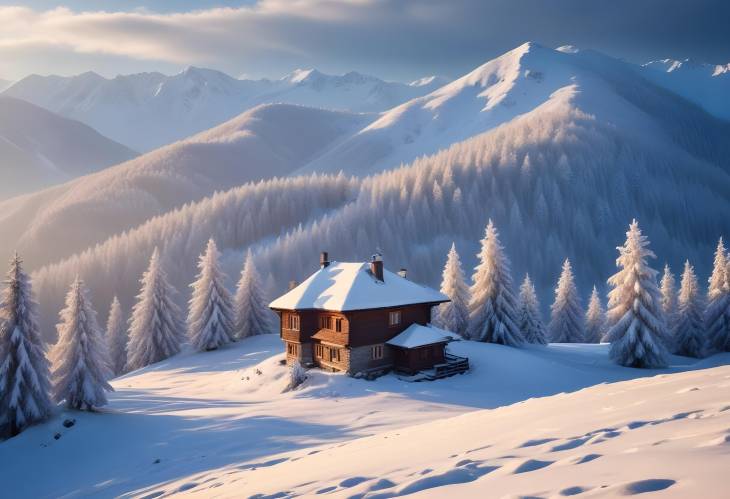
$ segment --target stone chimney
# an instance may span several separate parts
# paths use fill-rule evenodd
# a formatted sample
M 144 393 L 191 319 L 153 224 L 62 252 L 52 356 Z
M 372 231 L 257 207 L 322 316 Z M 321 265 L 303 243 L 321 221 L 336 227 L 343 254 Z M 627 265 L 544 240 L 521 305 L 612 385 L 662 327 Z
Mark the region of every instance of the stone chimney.
M 398 275 L 403 278 L 407 278 L 407 271 L 405 268 L 402 268 L 398 271 Z
M 370 264 L 370 268 L 371 272 L 376 279 L 382 282 L 384 282 L 383 268 L 383 264 L 382 255 L 377 253 L 372 256 Z
M 322 251 L 320 255 L 320 267 L 323 268 L 329 266 L 330 262 L 328 258 L 328 254 L 326 251 Z

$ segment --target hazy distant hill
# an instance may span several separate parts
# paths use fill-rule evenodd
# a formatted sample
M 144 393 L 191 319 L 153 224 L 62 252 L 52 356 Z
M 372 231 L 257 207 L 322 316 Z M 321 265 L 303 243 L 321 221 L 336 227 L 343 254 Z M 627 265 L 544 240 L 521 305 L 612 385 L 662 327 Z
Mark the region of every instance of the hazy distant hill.
M 103 136 L 84 124 L 64 118 L 39 107 L 21 100 L 8 97 L 0 97 L 0 192 L 0 199 L 36 190 L 105 168 L 136 156 L 135 152 Z
M 342 75 L 327 75 L 315 70 L 298 70 L 279 80 L 238 80 L 218 71 L 192 67 L 170 77 L 159 73 L 121 75 L 109 80 L 91 72 L 71 77 L 31 75 L 19 81 L 6 91 L 5 95 L 21 98 L 67 117 L 82 121 L 106 135 L 139 151 L 146 151 L 169 144 L 220 124 L 251 108 L 264 103 L 288 103 L 359 112 L 381 112 L 413 98 L 430 92 L 446 82 L 441 78 L 425 78 L 409 84 L 386 82 L 377 78 L 353 72 Z

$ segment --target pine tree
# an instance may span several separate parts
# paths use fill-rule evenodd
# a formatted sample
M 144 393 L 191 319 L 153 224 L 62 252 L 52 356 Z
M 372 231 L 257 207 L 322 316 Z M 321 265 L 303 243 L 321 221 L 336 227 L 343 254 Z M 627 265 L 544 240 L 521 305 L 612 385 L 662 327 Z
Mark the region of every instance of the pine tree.
M 199 351 L 206 351 L 213 350 L 231 341 L 234 327 L 234 318 L 232 298 L 224 283 L 226 277 L 218 265 L 219 254 L 214 239 L 209 239 L 205 253 L 200 256 L 198 265 L 199 273 L 195 281 L 191 286 L 193 290 L 189 307 L 188 322 L 188 337 L 193 347 Z
M 110 307 L 106 329 L 106 340 L 109 353 L 111 372 L 116 376 L 123 374 L 127 362 L 126 347 L 128 339 L 120 303 L 116 296 L 115 296 Z
M 235 319 L 234 324 L 234 337 L 240 339 L 256 335 L 270 333 L 274 331 L 271 315 L 266 294 L 263 288 L 254 261 L 250 248 L 247 253 L 234 300 Z
M 655 258 L 654 253 L 648 248 L 649 242 L 642 234 L 637 222 L 633 220 L 627 233 L 627 239 L 624 245 L 618 248 L 619 254 L 616 264 L 621 270 L 609 278 L 608 282 L 613 288 L 609 294 L 609 300 L 607 318 L 610 326 L 606 339 L 611 342 L 610 357 L 619 364 L 629 367 L 654 368 L 666 366 L 668 361 L 668 353 L 666 348 L 667 334 L 661 311 L 661 296 L 656 283 L 657 272 L 648 265 L 647 258 Z
M 65 400 L 67 408 L 83 410 L 90 410 L 107 404 L 106 391 L 114 391 L 107 381 L 111 376 L 110 362 L 102 331 L 98 324 L 97 315 L 93 308 L 86 288 L 78 276 L 72 284 L 66 297 L 65 307 L 60 313 L 61 322 L 57 327 L 59 338 L 51 353 L 54 367 L 53 374 L 54 381 L 53 394 L 57 403 Z
M 567 258 L 563 263 L 561 275 L 555 290 L 555 300 L 551 308 L 551 320 L 548 328 L 550 341 L 556 343 L 578 343 L 585 340 L 585 331 L 584 314 L 575 284 L 570 262 Z
M 496 343 L 512 346 L 520 346 L 524 340 L 517 324 L 517 301 L 514 295 L 509 261 L 499 241 L 498 232 L 490 219 L 487 226 L 484 239 L 481 241 L 480 262 L 475 268 L 470 294 L 468 337 L 478 341 Z
M 706 342 L 703 319 L 704 303 L 693 268 L 686 260 L 680 286 L 676 327 L 674 335 L 674 350 L 676 354 L 691 357 L 699 358 L 703 356 Z
M 441 288 L 441 292 L 447 296 L 452 301 L 441 304 L 438 308 L 438 314 L 434 323 L 438 326 L 446 330 L 451 331 L 462 336 L 466 334 L 469 318 L 469 289 L 466 283 L 459 256 L 456 250 L 454 242 L 452 243 L 443 272 Z
M 586 314 L 585 327 L 585 342 L 590 343 L 600 343 L 606 331 L 606 318 L 599 294 L 594 285 L 590 298 Z
M 660 283 L 661 297 L 661 307 L 664 315 L 668 333 L 672 335 L 676 325 L 677 301 L 677 295 L 675 279 L 668 264 L 665 264 L 663 275 Z
M 709 280 L 707 306 L 704 316 L 704 322 L 708 338 L 709 348 L 719 351 L 730 351 L 730 258 L 726 255 L 722 238 L 720 238 L 715 255 L 713 271 Z
M 547 340 L 544 326 L 540 316 L 540 307 L 535 290 L 534 286 L 528 274 L 527 273 L 520 287 L 519 302 L 519 319 L 518 326 L 524 338 L 527 343 L 545 345 L 547 344 Z
M 184 340 L 184 325 L 180 318 L 180 311 L 173 298 L 176 292 L 169 283 L 161 262 L 159 250 L 155 248 L 148 267 L 141 280 L 142 287 L 132 311 L 127 348 L 127 370 L 134 370 L 165 359 L 180 352 L 180 343 Z
M 45 355 L 45 347 L 41 340 L 37 316 L 37 305 L 34 300 L 30 280 L 22 269 L 22 262 L 17 253 L 11 261 L 5 282 L 6 286 L 0 301 L 0 438 L 15 436 L 27 426 L 45 419 L 50 413 L 53 407 L 50 397 L 51 386 L 48 362 Z

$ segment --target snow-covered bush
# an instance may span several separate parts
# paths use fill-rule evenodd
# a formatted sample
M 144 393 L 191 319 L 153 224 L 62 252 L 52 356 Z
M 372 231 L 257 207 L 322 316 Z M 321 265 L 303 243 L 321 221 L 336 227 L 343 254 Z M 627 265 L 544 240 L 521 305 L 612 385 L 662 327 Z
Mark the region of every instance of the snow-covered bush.
M 519 302 L 519 320 L 518 325 L 526 343 L 546 345 L 547 341 L 544 325 L 540 317 L 540 306 L 535 291 L 534 286 L 527 273 L 520 287 Z
M 287 390 L 294 390 L 304 382 L 307 378 L 306 370 L 304 368 L 298 360 L 294 360 L 289 367 L 289 382 Z
M 29 425 L 43 420 L 50 414 L 52 407 L 50 396 L 51 386 L 48 362 L 46 358 L 44 345 L 40 337 L 37 315 L 37 305 L 34 300 L 30 280 L 21 267 L 22 262 L 17 253 L 11 261 L 0 303 L 0 439 L 15 436 Z
M 168 282 L 166 273 L 162 265 L 159 251 L 156 247 L 152 254 L 147 271 L 143 275 L 141 281 L 142 287 L 132 311 L 127 348 L 127 370 L 134 370 L 165 359 L 179 352 L 181 343 L 184 339 L 184 325 L 180 317 L 180 311 L 174 300 L 175 290 Z
M 465 337 L 469 316 L 469 289 L 465 281 L 465 277 L 455 243 L 452 243 L 443 272 L 440 291 L 450 298 L 450 302 L 443 303 L 438 307 L 436 315 L 433 321 L 437 326 Z
M 59 338 L 51 353 L 53 364 L 53 395 L 56 402 L 64 401 L 69 409 L 92 410 L 107 404 L 106 391 L 114 391 L 107 381 L 111 377 L 110 362 L 102 331 L 98 324 L 97 317 L 82 281 L 77 278 L 71 286 L 66 298 L 66 306 L 60 313 L 61 322 L 57 326 Z
M 473 283 L 470 292 L 468 337 L 473 340 L 515 346 L 521 345 L 524 340 L 518 327 L 517 302 L 513 290 L 510 263 L 499 240 L 498 231 L 490 219 L 486 228 L 485 235 L 481 242 L 481 250 L 479 254 L 479 263 L 476 268 L 472 279 Z
M 191 344 L 197 351 L 207 351 L 216 349 L 221 346 L 232 341 L 234 319 L 232 298 L 225 284 L 226 275 L 221 270 L 218 262 L 219 254 L 214 239 L 209 239 L 205 252 L 200 257 L 198 266 L 199 273 L 195 282 L 191 285 L 193 289 L 187 322 L 188 326 L 188 336 Z
M 575 284 L 570 262 L 567 258 L 563 264 L 562 271 L 555 290 L 555 300 L 551 308 L 551 319 L 548 329 L 550 341 L 556 343 L 575 343 L 584 342 L 585 332 L 584 314 Z
M 698 358 L 703 356 L 707 344 L 703 322 L 704 302 L 693 268 L 686 260 L 681 281 L 676 318 L 676 325 L 673 337 L 674 352 L 679 355 Z
M 616 363 L 629 367 L 652 368 L 667 366 L 668 353 L 665 345 L 668 339 L 661 309 L 661 296 L 656 283 L 657 272 L 648 265 L 647 258 L 655 258 L 654 253 L 648 248 L 649 242 L 642 234 L 637 222 L 633 220 L 628 230 L 625 244 L 618 248 L 619 256 L 615 263 L 621 270 L 609 278 L 608 282 L 613 288 L 609 294 L 607 317 L 610 327 L 606 337 L 611 344 L 609 355 Z
M 265 292 L 250 249 L 247 253 L 234 300 L 234 325 L 233 334 L 234 338 L 239 339 L 261 334 L 271 333 L 275 330 L 270 309 L 268 307 L 268 298 Z

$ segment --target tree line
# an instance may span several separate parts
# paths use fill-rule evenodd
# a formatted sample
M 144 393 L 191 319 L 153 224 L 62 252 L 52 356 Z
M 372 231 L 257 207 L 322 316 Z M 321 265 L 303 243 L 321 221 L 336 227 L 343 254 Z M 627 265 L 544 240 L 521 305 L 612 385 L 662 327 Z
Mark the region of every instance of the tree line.
M 274 314 L 267 307 L 269 299 L 250 252 L 245 260 L 235 294 L 230 293 L 225 284 L 227 277 L 219 265 L 220 254 L 214 241 L 210 239 L 198 263 L 198 273 L 191 287 L 193 291 L 186 320 L 174 299 L 177 292 L 169 282 L 159 250 L 155 249 L 140 281 L 141 287 L 126 328 L 120 302 L 115 296 L 112 301 L 105 332 L 101 327 L 88 290 L 83 280 L 77 277 L 68 290 L 57 328 L 58 339 L 48 352 L 40 334 L 37 309 L 29 277 L 22 268 L 22 259 L 16 254 L 11 261 L 0 305 L 0 439 L 16 435 L 29 425 L 44 420 L 51 414 L 54 404 L 63 403 L 70 409 L 92 410 L 107 404 L 106 392 L 114 390 L 107 381 L 112 377 L 158 362 L 178 353 L 183 343 L 188 342 L 196 351 L 210 351 L 235 340 L 275 331 Z
M 692 265 L 686 260 L 678 292 L 669 265 L 665 266 L 661 284 L 657 283 L 657 271 L 650 266 L 648 260 L 656 257 L 635 219 L 631 224 L 616 261 L 619 270 L 609 278 L 608 307 L 604 310 L 599 293 L 594 285 L 586 311 L 582 306 L 570 260 L 565 259 L 556 287 L 549 323 L 545 326 L 541 317 L 539 302 L 529 274 L 525 276 L 517 294 L 514 289 L 510 261 L 500 241 L 497 229 L 490 219 L 487 226 L 470 286 L 467 282 L 455 244 L 451 246 L 442 275 L 441 291 L 452 300 L 438 307 L 434 320 L 437 325 L 472 340 L 518 347 L 526 343 L 544 345 L 548 343 L 611 343 L 609 357 L 619 365 L 642 368 L 658 368 L 667 366 L 669 353 L 698 358 L 716 351 L 730 351 L 730 259 L 721 237 L 718 243 L 706 295 L 700 288 Z

